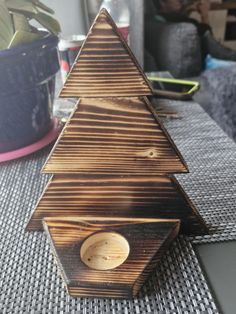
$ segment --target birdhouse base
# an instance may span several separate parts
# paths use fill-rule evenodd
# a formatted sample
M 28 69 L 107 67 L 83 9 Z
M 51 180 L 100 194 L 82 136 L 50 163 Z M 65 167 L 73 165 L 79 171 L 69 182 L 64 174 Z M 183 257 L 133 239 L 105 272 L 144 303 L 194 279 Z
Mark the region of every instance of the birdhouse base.
M 44 228 L 49 239 L 61 271 L 64 282 L 68 291 L 71 296 L 86 297 L 117 298 L 131 298 L 137 295 L 142 285 L 158 263 L 163 253 L 178 234 L 180 222 L 179 220 L 150 219 L 114 218 L 114 219 L 102 217 L 97 218 L 79 217 L 71 218 L 62 217 L 58 218 L 46 218 L 44 221 Z

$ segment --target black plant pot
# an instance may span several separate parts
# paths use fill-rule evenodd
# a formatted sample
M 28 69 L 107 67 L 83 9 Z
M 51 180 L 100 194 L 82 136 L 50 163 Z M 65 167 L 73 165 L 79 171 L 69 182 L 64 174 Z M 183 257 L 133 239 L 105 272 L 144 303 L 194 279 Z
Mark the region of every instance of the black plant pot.
M 56 36 L 47 34 L 43 38 L 31 43 L 22 45 L 11 49 L 0 51 L 0 153 L 14 150 L 32 144 L 48 133 L 52 125 L 52 105 L 54 97 L 55 87 L 55 75 L 59 68 L 57 48 L 58 40 Z

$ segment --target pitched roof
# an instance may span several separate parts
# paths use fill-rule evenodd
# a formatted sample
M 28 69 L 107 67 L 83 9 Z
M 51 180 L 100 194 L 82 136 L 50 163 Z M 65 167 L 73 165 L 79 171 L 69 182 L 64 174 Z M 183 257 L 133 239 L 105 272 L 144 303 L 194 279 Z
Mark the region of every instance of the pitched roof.
M 151 112 L 147 100 L 143 98 L 106 98 L 102 99 L 94 98 L 81 98 L 54 147 L 43 169 L 44 173 L 85 173 L 90 174 L 143 175 L 150 173 L 158 175 L 163 174 L 183 172 L 187 172 L 187 167 L 182 157 L 172 142 L 158 118 Z
M 115 24 L 106 10 L 102 9 L 98 15 L 88 34 L 87 38 L 84 43 L 67 79 L 61 92 L 60 97 L 100 97 L 123 96 L 136 96 L 151 95 L 152 91 L 148 81 L 140 67 L 136 59 L 125 41 L 120 34 Z

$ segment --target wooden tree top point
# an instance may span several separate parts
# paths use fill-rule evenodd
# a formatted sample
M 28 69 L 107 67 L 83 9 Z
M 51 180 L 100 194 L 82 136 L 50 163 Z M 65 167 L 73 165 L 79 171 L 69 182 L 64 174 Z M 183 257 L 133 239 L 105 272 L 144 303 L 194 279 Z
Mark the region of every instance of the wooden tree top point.
M 151 87 L 148 81 L 131 50 L 123 38 L 109 14 L 105 9 L 102 9 L 95 20 L 68 76 L 60 95 L 60 97 L 114 97 L 123 96 L 125 97 L 151 95 L 152 91 Z

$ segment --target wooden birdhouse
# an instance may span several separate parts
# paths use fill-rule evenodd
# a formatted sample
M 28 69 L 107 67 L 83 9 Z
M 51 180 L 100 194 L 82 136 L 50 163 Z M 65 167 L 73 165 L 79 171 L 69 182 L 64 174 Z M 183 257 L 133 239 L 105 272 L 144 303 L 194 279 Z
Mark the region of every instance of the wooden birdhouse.
M 43 168 L 43 172 L 53 174 L 31 217 L 27 227 L 28 231 L 37 231 L 45 229 L 62 274 L 66 287 L 72 296 L 86 296 L 121 298 L 129 298 L 136 295 L 144 282 L 160 259 L 162 255 L 179 232 L 187 234 L 201 234 L 207 232 L 207 227 L 196 209 L 172 175 L 176 173 L 188 173 L 187 166 L 146 97 L 152 93 L 149 83 L 129 48 L 108 13 L 103 8 L 100 12 L 91 28 L 61 92 L 61 97 L 78 97 L 79 100 Z

